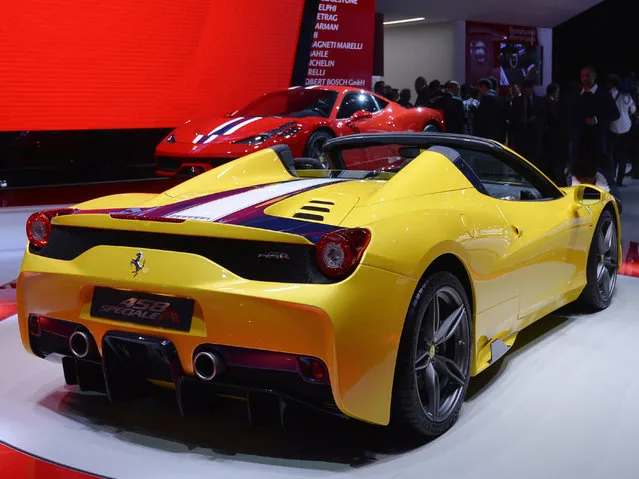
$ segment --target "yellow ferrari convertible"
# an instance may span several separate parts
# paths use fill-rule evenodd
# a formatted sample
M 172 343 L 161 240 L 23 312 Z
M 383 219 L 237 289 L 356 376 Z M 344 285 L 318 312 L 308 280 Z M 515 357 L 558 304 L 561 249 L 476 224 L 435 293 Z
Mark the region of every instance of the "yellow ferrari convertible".
M 619 213 L 612 195 L 588 185 L 559 189 L 532 165 L 499 143 L 470 137 L 432 133 L 355 135 L 327 141 L 322 159 L 294 158 L 286 145 L 256 152 L 207 172 L 161 194 L 125 194 L 95 199 L 64 210 L 42 211 L 28 218 L 28 243 L 18 284 L 19 324 L 24 347 L 37 356 L 61 359 L 66 382 L 84 391 L 100 391 L 117 400 L 134 397 L 158 386 L 174 388 L 181 412 L 212 406 L 215 398 L 231 396 L 245 401 L 252 422 L 275 412 L 277 420 L 286 417 L 287 405 L 301 404 L 377 425 L 394 424 L 426 436 L 438 436 L 452 426 L 458 417 L 470 379 L 505 355 L 523 328 L 576 299 L 595 311 L 607 307 L 614 295 L 619 259 Z M 377 171 L 350 170 L 348 165 L 369 158 L 389 165 Z

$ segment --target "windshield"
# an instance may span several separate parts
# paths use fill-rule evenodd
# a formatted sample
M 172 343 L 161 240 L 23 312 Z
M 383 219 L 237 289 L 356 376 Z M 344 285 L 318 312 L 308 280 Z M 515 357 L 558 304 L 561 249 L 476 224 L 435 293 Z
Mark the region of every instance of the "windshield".
M 337 98 L 337 92 L 314 89 L 300 89 L 280 91 L 267 94 L 234 113 L 234 116 L 243 116 L 247 117 L 264 116 L 303 117 L 318 117 L 329 118 Z

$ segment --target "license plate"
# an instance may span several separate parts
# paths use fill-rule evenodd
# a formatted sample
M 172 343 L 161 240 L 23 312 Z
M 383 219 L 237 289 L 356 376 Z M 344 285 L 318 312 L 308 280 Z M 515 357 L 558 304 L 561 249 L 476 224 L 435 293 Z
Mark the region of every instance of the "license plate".
M 97 287 L 94 291 L 91 307 L 91 316 L 101 318 L 174 330 L 189 331 L 191 324 L 194 307 L 194 301 L 190 299 L 119 290 L 108 288 Z

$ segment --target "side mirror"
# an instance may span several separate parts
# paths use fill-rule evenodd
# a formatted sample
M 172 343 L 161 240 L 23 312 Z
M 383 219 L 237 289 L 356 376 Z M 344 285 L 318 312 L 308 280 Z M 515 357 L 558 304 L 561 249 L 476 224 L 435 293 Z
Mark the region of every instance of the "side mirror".
M 354 113 L 350 117 L 348 121 L 349 123 L 353 123 L 364 120 L 372 118 L 373 114 L 369 111 L 365 110 L 359 110 Z

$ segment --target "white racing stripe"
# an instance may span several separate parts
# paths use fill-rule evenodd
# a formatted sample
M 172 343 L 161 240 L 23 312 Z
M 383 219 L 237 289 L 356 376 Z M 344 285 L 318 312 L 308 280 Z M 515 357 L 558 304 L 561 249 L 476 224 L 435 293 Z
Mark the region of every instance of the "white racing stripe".
M 225 132 L 224 135 L 229 135 L 249 124 L 253 122 L 261 119 L 261 117 L 256 117 L 247 120 L 239 124 L 234 126 Z
M 232 123 L 236 122 L 243 119 L 245 117 L 237 117 L 239 118 L 234 118 L 218 126 L 212 130 L 211 130 L 207 136 L 212 135 L 218 131 L 231 124 Z
M 247 208 L 251 207 L 280 196 L 297 192 L 312 187 L 334 183 L 346 180 L 324 179 L 315 179 L 311 180 L 293 180 L 252 190 L 216 200 L 184 210 L 170 214 L 168 218 L 192 219 L 204 221 L 214 221 Z

